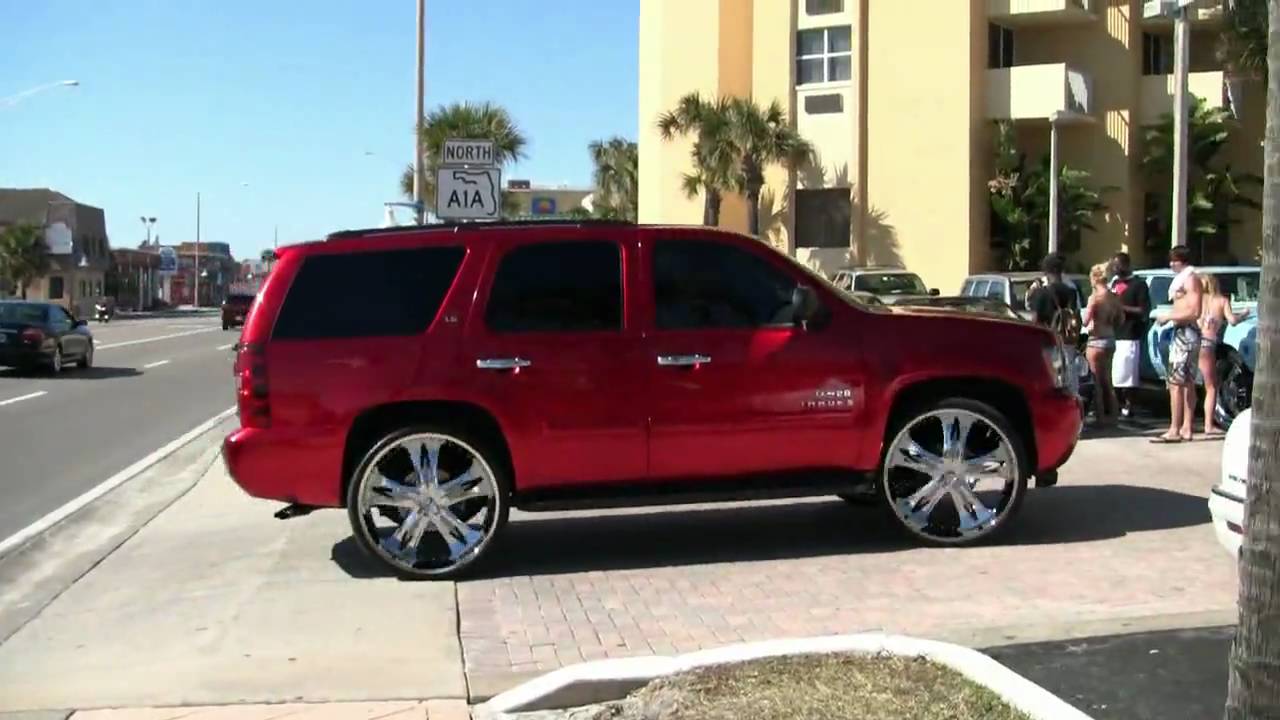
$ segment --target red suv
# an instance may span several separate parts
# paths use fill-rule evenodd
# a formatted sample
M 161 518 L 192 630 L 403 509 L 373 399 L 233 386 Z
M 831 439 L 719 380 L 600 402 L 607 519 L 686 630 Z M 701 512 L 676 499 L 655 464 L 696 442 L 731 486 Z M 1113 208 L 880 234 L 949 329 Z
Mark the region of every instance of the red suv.
M 711 229 L 638 226 L 620 223 L 542 223 L 400 228 L 336 233 L 325 241 L 284 248 L 246 322 L 235 370 L 241 427 L 224 440 L 223 455 L 233 478 L 250 495 L 291 504 L 276 515 L 286 517 L 321 507 L 346 507 L 358 544 L 403 577 L 454 578 L 487 555 L 513 507 L 536 510 L 829 494 L 882 504 L 905 531 L 928 543 L 961 545 L 987 539 L 1010 524 L 1032 477 L 1051 485 L 1076 444 L 1082 420 L 1060 347 L 1048 331 L 1018 320 L 932 308 L 902 308 L 861 304 L 801 265 L 754 239 Z

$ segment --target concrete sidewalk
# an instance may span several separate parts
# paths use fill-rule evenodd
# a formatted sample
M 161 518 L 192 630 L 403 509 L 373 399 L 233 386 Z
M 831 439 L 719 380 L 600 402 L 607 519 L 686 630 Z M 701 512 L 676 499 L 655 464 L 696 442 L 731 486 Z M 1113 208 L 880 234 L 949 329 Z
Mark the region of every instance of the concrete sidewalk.
M 189 492 L 67 590 L 0 646 L 0 712 L 13 711 L 255 703 L 465 699 L 467 693 L 458 638 L 455 592 L 452 583 L 404 583 L 388 578 L 363 577 L 354 582 L 342 555 L 349 533 L 345 513 L 329 511 L 287 521 L 272 519 L 273 505 L 246 497 L 217 462 Z M 160 709 L 165 718 L 187 713 Z M 339 544 L 335 556 L 322 550 Z

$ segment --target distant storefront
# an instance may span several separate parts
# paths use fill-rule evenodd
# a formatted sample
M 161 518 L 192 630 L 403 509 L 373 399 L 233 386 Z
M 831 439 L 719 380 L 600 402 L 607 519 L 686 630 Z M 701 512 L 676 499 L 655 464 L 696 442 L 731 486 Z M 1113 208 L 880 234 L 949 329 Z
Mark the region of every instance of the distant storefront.
M 0 189 L 0 228 L 21 224 L 35 225 L 43 232 L 51 261 L 49 271 L 26 287 L 27 298 L 56 302 L 78 316 L 85 316 L 91 313 L 94 304 L 106 297 L 106 276 L 112 265 L 112 257 L 105 226 L 105 216 L 102 209 L 81 203 L 61 193 L 48 189 Z M 6 288 L 10 292 L 16 292 L 18 288 Z

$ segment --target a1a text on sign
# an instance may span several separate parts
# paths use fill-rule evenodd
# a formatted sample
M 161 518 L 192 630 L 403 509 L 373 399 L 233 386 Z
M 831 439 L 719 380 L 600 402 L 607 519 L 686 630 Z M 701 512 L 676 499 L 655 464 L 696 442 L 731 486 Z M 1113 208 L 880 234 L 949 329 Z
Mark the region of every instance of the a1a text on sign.
M 463 139 L 449 138 L 445 140 L 440 165 L 460 165 L 490 167 L 496 167 L 496 150 L 494 141 L 479 139 Z
M 501 173 L 497 167 L 440 167 L 437 172 L 435 213 L 440 219 L 457 220 L 497 219 L 500 215 Z

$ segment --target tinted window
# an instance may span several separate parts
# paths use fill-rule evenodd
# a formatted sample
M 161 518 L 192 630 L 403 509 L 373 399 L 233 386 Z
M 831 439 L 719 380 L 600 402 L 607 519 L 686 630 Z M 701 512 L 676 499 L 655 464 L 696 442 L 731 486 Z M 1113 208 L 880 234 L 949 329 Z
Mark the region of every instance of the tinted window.
M 499 332 L 574 332 L 619 330 L 622 324 L 622 294 L 620 253 L 618 245 L 612 242 L 590 241 L 537 244 L 520 247 L 508 253 L 502 260 L 495 275 L 486 310 L 486 323 L 493 330 Z
M 968 294 L 972 296 L 985 296 L 989 282 L 985 280 L 977 280 L 972 282 L 972 284 L 969 288 Z
M 273 333 L 274 339 L 310 339 L 410 335 L 424 332 L 435 316 L 455 276 L 464 254 L 463 248 L 452 247 L 312 256 L 305 259 L 287 294 Z
M 71 316 L 62 308 L 58 306 L 51 306 L 48 310 L 48 314 L 50 326 L 56 329 L 62 330 L 69 329 L 72 324 Z
M 64 279 L 60 276 L 50 276 L 48 279 L 48 289 L 47 298 L 53 300 L 58 299 L 62 299 L 64 294 Z
M 1003 284 L 997 281 L 992 281 L 988 287 L 986 294 L 987 298 L 1003 299 L 1004 293 L 1004 289 Z
M 0 304 L 0 322 L 42 325 L 46 322 L 46 306 L 34 304 L 5 302 Z
M 747 328 L 791 323 L 791 303 L 796 281 L 757 255 L 726 244 L 695 241 L 665 241 L 654 245 L 654 277 L 657 326 L 662 329 L 713 328 Z

